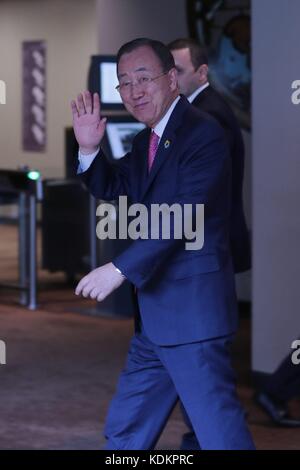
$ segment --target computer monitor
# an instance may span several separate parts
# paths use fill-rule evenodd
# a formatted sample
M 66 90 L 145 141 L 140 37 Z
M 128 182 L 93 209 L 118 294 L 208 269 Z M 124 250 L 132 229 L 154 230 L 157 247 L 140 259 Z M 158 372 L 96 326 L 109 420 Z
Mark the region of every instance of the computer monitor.
M 132 143 L 135 136 L 146 127 L 144 124 L 137 121 L 132 117 L 128 115 L 128 116 L 121 115 L 119 116 L 110 116 L 107 121 L 106 128 L 106 137 L 109 148 L 111 158 L 115 160 L 123 157 L 127 153 L 131 151 Z
M 78 151 L 79 147 L 72 127 L 66 127 L 65 130 L 65 178 L 70 179 L 76 178 L 77 174 L 78 164 Z
M 116 57 L 109 55 L 91 55 L 91 60 L 88 78 L 88 88 L 92 93 L 97 92 L 99 93 L 101 102 L 102 110 L 123 110 L 125 109 L 118 91 L 115 88 L 118 84 L 116 68 Z

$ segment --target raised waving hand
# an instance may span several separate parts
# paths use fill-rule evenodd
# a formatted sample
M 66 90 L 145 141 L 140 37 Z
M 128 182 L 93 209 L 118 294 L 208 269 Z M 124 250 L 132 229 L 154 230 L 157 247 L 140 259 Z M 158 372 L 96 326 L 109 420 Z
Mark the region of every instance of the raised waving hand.
M 106 124 L 106 118 L 101 118 L 100 101 L 98 93 L 91 94 L 88 90 L 83 93 L 80 93 L 77 98 L 77 101 L 72 100 L 71 105 L 73 120 L 73 126 L 76 138 L 82 154 L 91 154 L 97 149 L 104 135 Z

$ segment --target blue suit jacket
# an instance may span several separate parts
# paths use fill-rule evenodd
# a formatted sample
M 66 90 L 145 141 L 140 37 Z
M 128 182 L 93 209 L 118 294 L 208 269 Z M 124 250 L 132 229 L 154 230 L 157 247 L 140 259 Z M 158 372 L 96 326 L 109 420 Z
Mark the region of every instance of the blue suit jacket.
M 229 246 L 229 228 L 231 188 L 231 166 L 228 148 L 223 130 L 212 118 L 194 108 L 185 98 L 181 97 L 174 110 L 164 131 L 150 174 L 147 170 L 147 158 L 150 130 L 146 129 L 136 136 L 131 152 L 113 165 L 107 161 L 104 155 L 97 156 L 88 171 L 81 175 L 93 195 L 99 199 L 112 200 L 126 194 L 132 203 L 142 203 L 150 208 L 152 203 L 200 204 L 205 204 L 204 246 L 201 250 L 189 251 L 185 249 L 185 240 L 151 240 L 137 240 L 112 261 L 136 287 L 141 317 L 145 331 L 151 340 L 157 345 L 172 345 L 193 342 L 230 334 L 237 329 L 237 310 L 232 263 Z

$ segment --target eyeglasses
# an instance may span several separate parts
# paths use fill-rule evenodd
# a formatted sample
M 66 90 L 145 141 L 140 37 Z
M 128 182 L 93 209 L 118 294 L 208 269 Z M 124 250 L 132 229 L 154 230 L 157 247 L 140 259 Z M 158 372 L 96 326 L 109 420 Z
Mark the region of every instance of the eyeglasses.
M 133 86 L 137 85 L 143 89 L 150 85 L 151 83 L 159 78 L 160 78 L 168 73 L 168 71 L 165 72 L 157 76 L 152 78 L 147 76 L 142 76 L 136 79 L 135 83 L 132 81 L 125 82 L 121 83 L 114 88 L 120 93 L 125 94 L 130 92 Z

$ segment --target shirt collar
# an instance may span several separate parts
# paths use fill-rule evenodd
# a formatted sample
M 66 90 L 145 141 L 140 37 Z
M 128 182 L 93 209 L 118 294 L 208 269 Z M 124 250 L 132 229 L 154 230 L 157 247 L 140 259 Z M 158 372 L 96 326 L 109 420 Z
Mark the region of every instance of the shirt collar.
M 155 126 L 152 130 L 153 131 L 161 138 L 162 136 L 169 119 L 174 109 L 180 98 L 180 96 L 178 96 L 172 103 L 168 110 L 161 120 Z
M 209 86 L 209 82 L 206 82 L 206 83 L 198 88 L 187 98 L 190 103 L 192 103 L 194 100 L 198 95 L 199 94 L 206 88 Z

